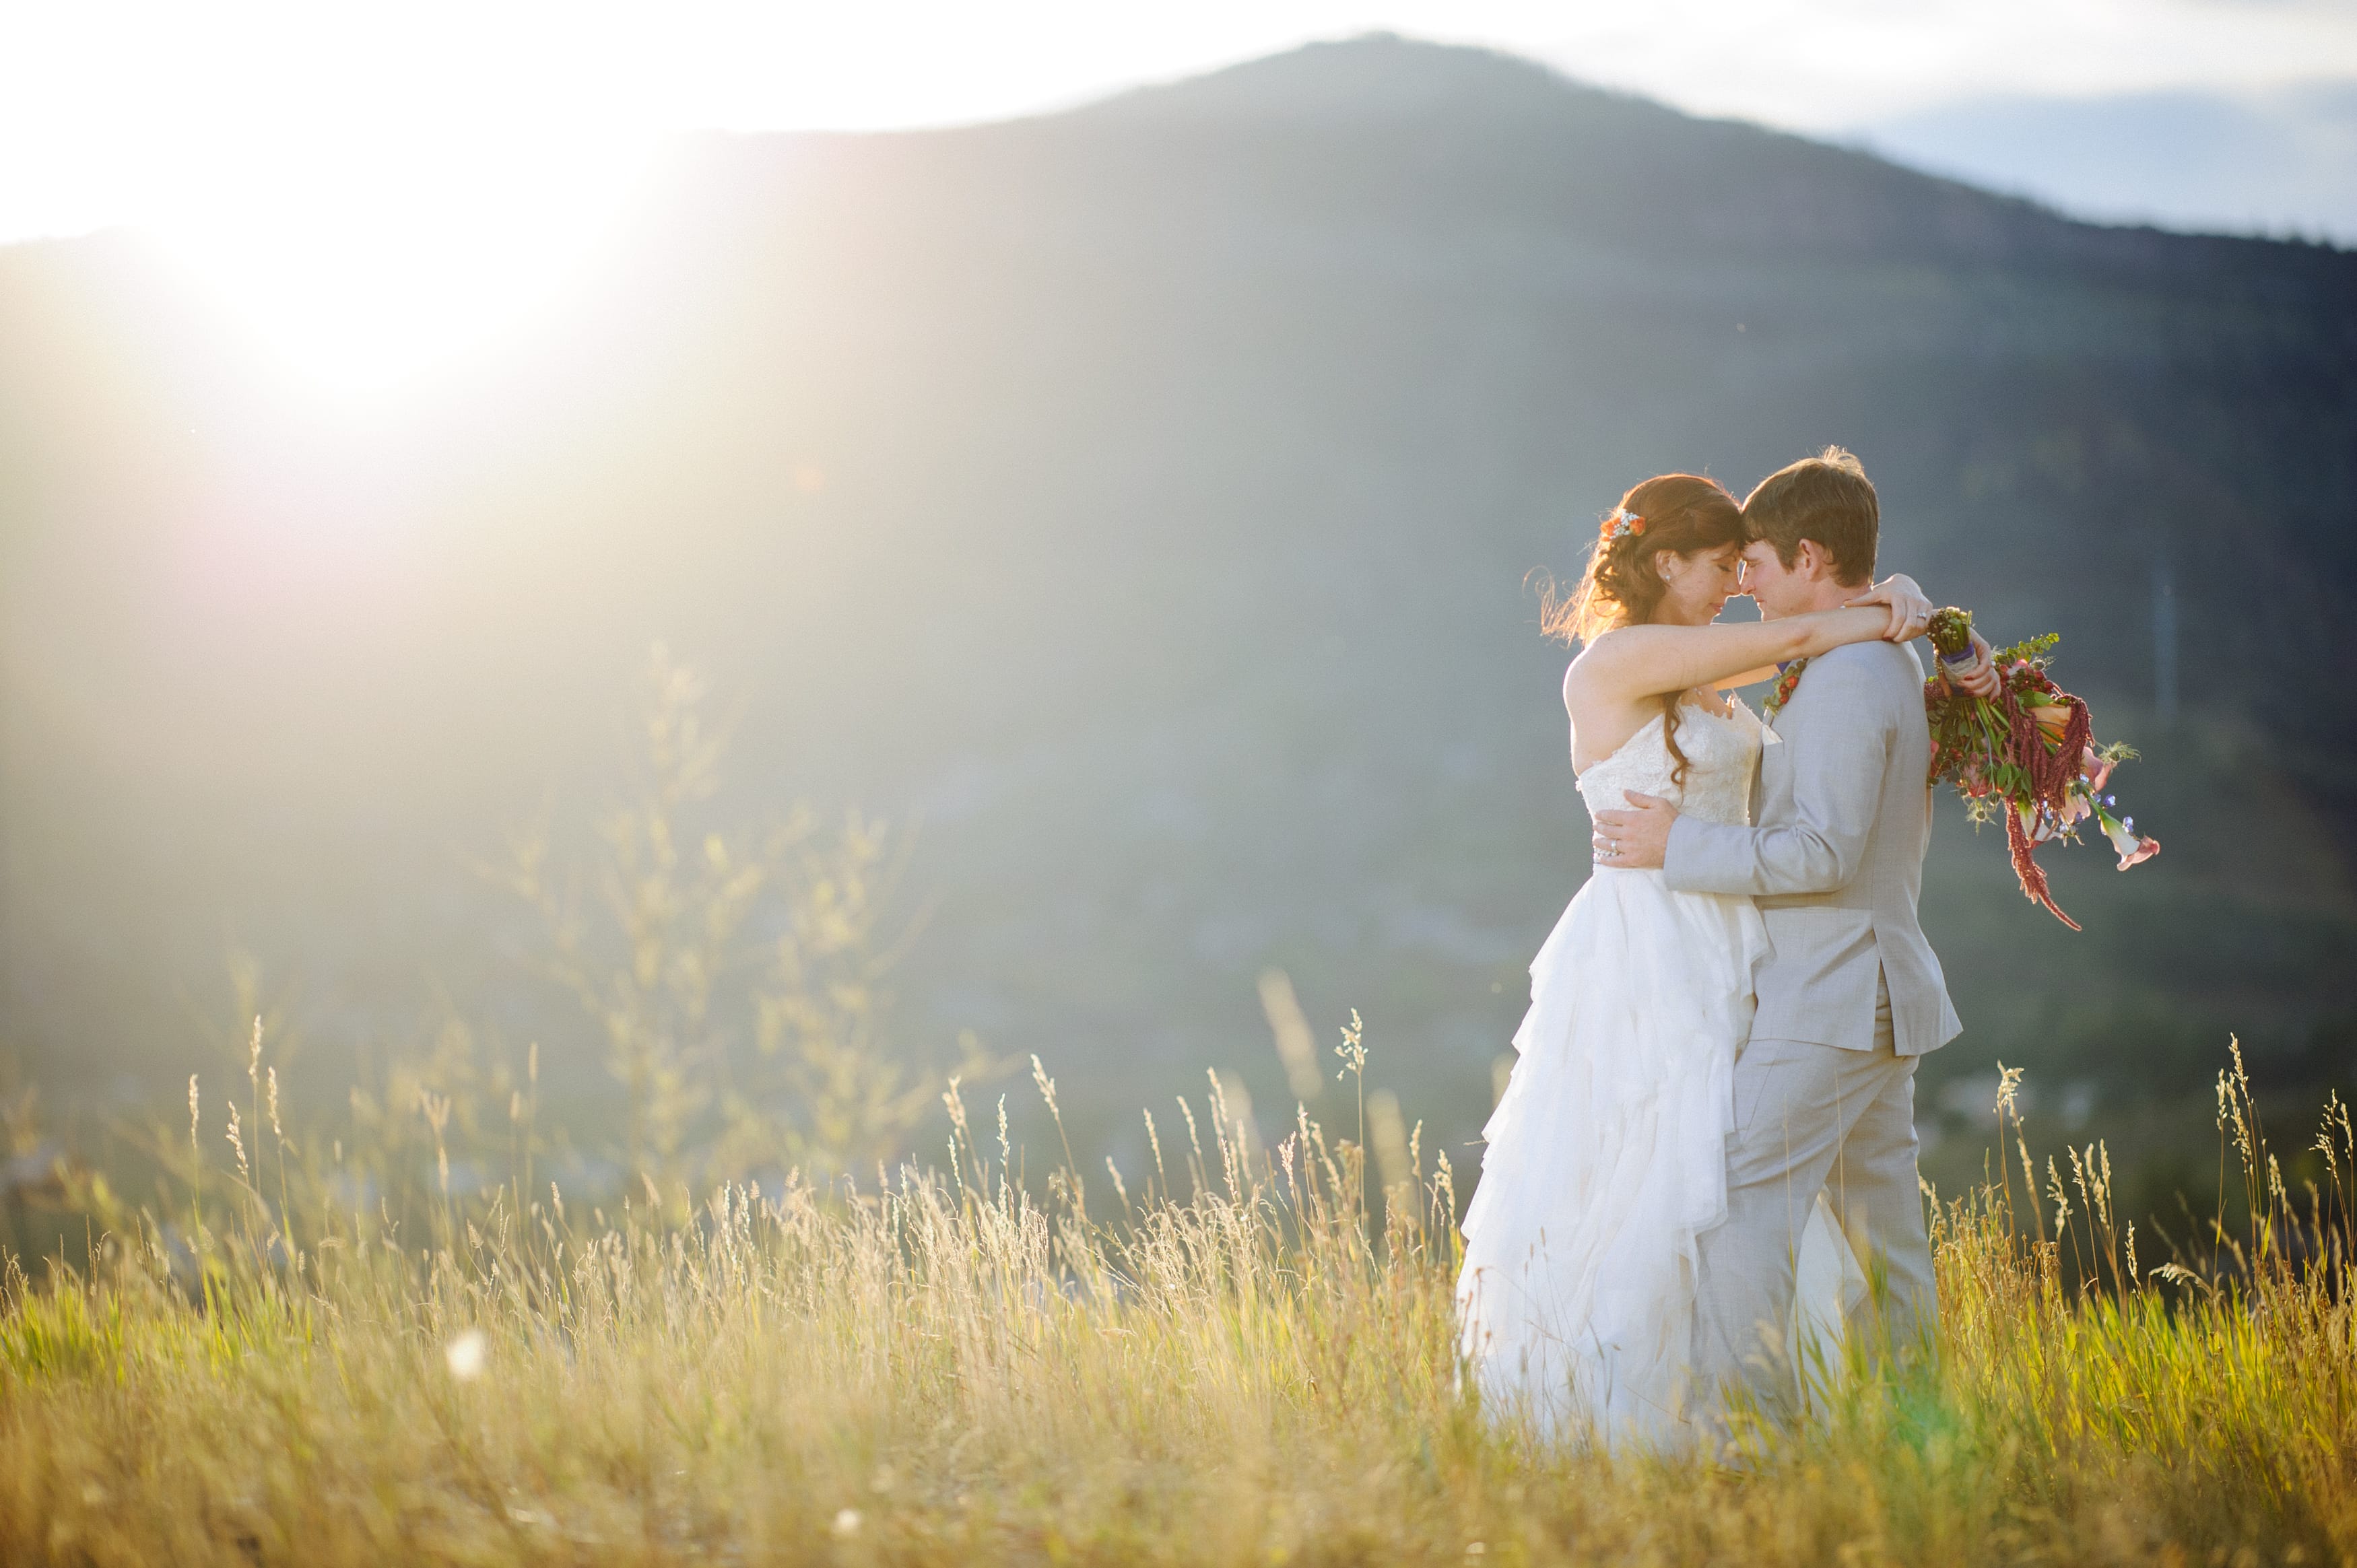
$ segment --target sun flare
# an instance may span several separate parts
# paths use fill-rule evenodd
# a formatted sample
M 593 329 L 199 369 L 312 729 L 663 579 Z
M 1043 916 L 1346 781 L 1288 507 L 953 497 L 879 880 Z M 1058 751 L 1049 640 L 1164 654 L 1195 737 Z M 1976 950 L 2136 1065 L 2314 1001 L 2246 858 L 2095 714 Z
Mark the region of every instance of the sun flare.
M 571 299 L 630 186 L 635 157 L 621 145 L 361 148 L 345 141 L 273 150 L 237 179 L 221 182 L 157 226 L 167 245 L 263 354 L 301 383 L 350 395 L 392 392 L 499 345 Z

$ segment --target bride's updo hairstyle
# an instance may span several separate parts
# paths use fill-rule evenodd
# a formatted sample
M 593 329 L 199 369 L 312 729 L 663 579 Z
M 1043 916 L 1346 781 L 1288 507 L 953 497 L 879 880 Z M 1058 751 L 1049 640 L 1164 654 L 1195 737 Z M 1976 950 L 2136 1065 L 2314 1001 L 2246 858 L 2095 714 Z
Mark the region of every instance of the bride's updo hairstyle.
M 1650 478 L 1631 489 L 1603 523 L 1581 580 L 1567 596 L 1560 593 L 1551 577 L 1541 581 L 1541 628 L 1549 638 L 1567 643 L 1585 643 L 1615 628 L 1650 623 L 1667 590 L 1655 564 L 1660 552 L 1688 555 L 1746 542 L 1748 536 L 1741 506 L 1721 484 L 1705 477 L 1672 473 Z M 1676 741 L 1677 708 L 1684 692 L 1663 693 L 1664 739 L 1674 761 L 1674 779 L 1682 785 L 1687 762 Z
M 1723 486 L 1709 478 L 1673 473 L 1650 478 L 1631 489 L 1605 521 L 1581 579 L 1568 596 L 1559 594 L 1551 579 L 1542 585 L 1542 628 L 1550 638 L 1568 643 L 1590 641 L 1608 629 L 1650 622 L 1667 589 L 1654 561 L 1659 552 L 1690 554 L 1743 543 L 1749 539 L 1740 505 Z

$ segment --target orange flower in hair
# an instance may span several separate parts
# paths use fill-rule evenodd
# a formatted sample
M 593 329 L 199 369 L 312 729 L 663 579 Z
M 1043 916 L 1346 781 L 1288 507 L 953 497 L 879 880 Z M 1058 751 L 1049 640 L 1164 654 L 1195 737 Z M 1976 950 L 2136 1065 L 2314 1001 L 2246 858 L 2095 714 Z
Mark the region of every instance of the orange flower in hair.
M 1614 511 L 1608 515 L 1601 525 L 1600 537 L 1609 542 L 1630 534 L 1641 534 L 1645 527 L 1645 520 L 1623 508 L 1616 508 Z

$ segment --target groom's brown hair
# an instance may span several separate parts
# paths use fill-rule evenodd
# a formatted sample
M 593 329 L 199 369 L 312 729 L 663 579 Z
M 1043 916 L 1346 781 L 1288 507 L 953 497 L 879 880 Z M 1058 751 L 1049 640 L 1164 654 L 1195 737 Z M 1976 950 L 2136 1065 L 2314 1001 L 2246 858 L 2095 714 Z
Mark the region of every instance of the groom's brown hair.
M 1814 541 L 1826 553 L 1839 583 L 1862 585 L 1871 580 L 1878 545 L 1878 506 L 1876 491 L 1857 457 L 1843 448 L 1829 446 L 1821 455 L 1791 464 L 1762 480 L 1743 502 L 1743 516 L 1749 535 L 1772 544 L 1784 566 L 1792 566 L 1802 541 Z

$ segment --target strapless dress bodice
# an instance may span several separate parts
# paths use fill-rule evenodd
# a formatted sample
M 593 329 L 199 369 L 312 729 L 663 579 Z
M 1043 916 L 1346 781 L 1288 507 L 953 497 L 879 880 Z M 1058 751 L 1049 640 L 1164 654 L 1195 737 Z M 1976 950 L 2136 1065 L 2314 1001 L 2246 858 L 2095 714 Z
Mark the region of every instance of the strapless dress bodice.
M 1669 800 L 1684 813 L 1717 823 L 1749 824 L 1751 785 L 1767 730 L 1748 706 L 1736 699 L 1727 717 L 1690 703 L 1680 707 L 1676 739 L 1687 763 L 1683 785 L 1674 779 L 1675 763 L 1664 740 L 1664 716 L 1658 714 L 1611 755 L 1587 768 L 1578 778 L 1577 786 L 1589 811 L 1626 808 L 1623 791 L 1634 791 Z

